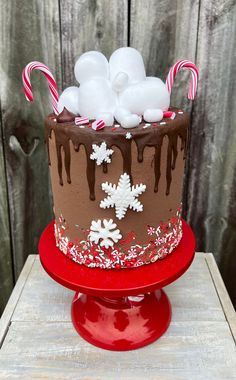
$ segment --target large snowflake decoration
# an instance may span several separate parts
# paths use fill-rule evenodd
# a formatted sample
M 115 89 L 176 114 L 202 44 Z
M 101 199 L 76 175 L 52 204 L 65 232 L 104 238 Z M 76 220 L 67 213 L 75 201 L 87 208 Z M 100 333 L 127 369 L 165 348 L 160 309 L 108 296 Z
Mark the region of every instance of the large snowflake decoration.
M 104 162 L 109 163 L 111 163 L 111 159 L 110 157 L 113 153 L 114 151 L 111 149 L 107 149 L 107 147 L 106 142 L 102 142 L 100 146 L 96 144 L 92 144 L 93 152 L 90 156 L 91 161 L 92 160 L 96 160 L 96 164 L 99 165 L 100 165 Z
M 117 186 L 107 182 L 102 184 L 102 189 L 109 195 L 105 199 L 100 202 L 100 207 L 103 208 L 115 207 L 116 213 L 116 217 L 121 220 L 125 215 L 128 208 L 132 209 L 135 211 L 139 212 L 143 211 L 143 205 L 136 198 L 146 190 L 146 185 L 142 184 L 137 185 L 131 187 L 130 181 L 130 177 L 126 172 L 120 176 Z
M 116 229 L 117 225 L 114 223 L 112 219 L 108 220 L 103 218 L 102 222 L 100 219 L 96 221 L 93 220 L 90 227 L 90 232 L 88 236 L 90 241 L 100 245 L 100 246 L 104 246 L 106 248 L 112 247 L 113 245 L 119 241 L 122 237 L 122 236 L 119 229 Z

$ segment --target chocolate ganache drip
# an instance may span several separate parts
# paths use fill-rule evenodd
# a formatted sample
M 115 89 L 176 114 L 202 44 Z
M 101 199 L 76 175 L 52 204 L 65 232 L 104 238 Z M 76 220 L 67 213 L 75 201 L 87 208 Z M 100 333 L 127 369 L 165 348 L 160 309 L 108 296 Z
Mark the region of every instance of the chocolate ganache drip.
M 87 166 L 86 171 L 90 197 L 91 200 L 95 200 L 95 177 L 96 165 L 95 161 L 90 159 L 90 156 L 93 151 L 92 144 L 100 145 L 104 140 L 109 148 L 115 146 L 120 150 L 123 160 L 123 171 L 130 175 L 132 181 L 132 160 L 131 145 L 133 140 L 136 144 L 138 153 L 137 158 L 138 162 L 142 162 L 144 150 L 146 146 L 155 148 L 154 161 L 154 173 L 155 179 L 154 192 L 158 192 L 158 187 L 161 174 L 161 160 L 163 140 L 166 135 L 168 140 L 166 167 L 166 194 L 169 196 L 172 178 L 172 172 L 175 168 L 178 151 L 178 139 L 181 138 L 181 150 L 184 150 L 184 158 L 186 157 L 187 139 L 187 133 L 189 122 L 189 117 L 187 113 L 177 114 L 175 120 L 166 119 L 166 125 L 160 125 L 157 122 L 144 129 L 144 122 L 137 127 L 131 130 L 132 139 L 126 139 L 125 136 L 128 130 L 121 128 L 106 127 L 102 130 L 94 131 L 90 125 L 82 129 L 75 125 L 74 120 L 75 116 L 64 109 L 55 122 L 55 115 L 49 115 L 46 121 L 45 130 L 45 139 L 49 154 L 49 138 L 51 138 L 52 131 L 54 131 L 56 144 L 58 171 L 60 184 L 63 185 L 62 174 L 63 167 L 62 152 L 62 148 L 64 151 L 64 165 L 67 177 L 67 182 L 71 184 L 70 169 L 70 163 L 71 159 L 70 148 L 70 140 L 74 147 L 75 151 L 79 152 L 80 145 L 84 145 L 87 159 Z M 104 173 L 108 172 L 108 167 L 104 163 L 103 168 Z M 177 111 L 173 107 L 172 111 Z

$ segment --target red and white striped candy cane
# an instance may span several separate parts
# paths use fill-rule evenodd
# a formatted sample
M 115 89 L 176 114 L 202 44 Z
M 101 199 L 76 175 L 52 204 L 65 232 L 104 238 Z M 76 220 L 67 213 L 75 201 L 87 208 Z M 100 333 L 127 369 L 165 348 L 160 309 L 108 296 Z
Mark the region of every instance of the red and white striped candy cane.
M 53 108 L 55 114 L 58 115 L 58 108 L 57 110 L 59 96 L 58 93 L 57 86 L 54 78 L 48 67 L 42 63 L 41 62 L 33 61 L 26 65 L 26 66 L 23 71 L 22 76 L 23 85 L 25 96 L 28 102 L 29 101 L 33 101 L 33 95 L 32 88 L 30 80 L 30 75 L 32 71 L 36 69 L 41 71 L 45 76 L 47 79 L 48 84 L 52 100 L 52 104 Z
M 168 89 L 169 93 L 171 93 L 171 91 L 174 81 L 176 75 L 180 69 L 185 68 L 189 69 L 191 71 L 192 79 L 189 87 L 188 94 L 188 99 L 189 99 L 193 100 L 195 97 L 197 89 L 198 77 L 199 77 L 198 70 L 194 64 L 190 61 L 186 60 L 180 60 L 175 63 L 171 68 L 167 77 L 166 81 L 166 85 Z

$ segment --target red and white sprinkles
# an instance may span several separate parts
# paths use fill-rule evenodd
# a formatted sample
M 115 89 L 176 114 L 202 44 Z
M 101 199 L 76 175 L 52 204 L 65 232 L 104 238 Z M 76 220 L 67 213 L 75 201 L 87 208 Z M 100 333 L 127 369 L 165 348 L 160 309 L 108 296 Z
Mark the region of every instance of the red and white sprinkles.
M 150 226 L 147 227 L 147 242 L 143 244 L 140 243 L 133 231 L 128 232 L 126 237 L 112 247 L 106 248 L 89 241 L 88 237 L 90 230 L 84 231 L 84 240 L 69 241 L 68 237 L 66 236 L 69 229 L 65 220 L 61 215 L 59 221 L 54 224 L 56 243 L 57 247 L 68 257 L 74 261 L 92 268 L 97 267 L 108 269 L 114 268 L 116 269 L 137 267 L 154 262 L 165 257 L 173 251 L 178 245 L 182 237 L 182 223 L 180 215 L 182 209 L 179 208 L 176 215 L 171 218 L 166 224 L 162 222 L 158 227 Z
M 97 120 L 95 120 L 92 124 L 92 129 L 96 131 L 103 129 L 105 126 L 105 122 L 101 119 Z
M 89 124 L 89 119 L 86 117 L 75 117 L 75 124 L 78 125 Z
M 185 60 L 180 60 L 175 63 L 171 68 L 167 77 L 166 81 L 166 85 L 168 89 L 169 93 L 171 93 L 171 91 L 174 81 L 175 77 L 180 69 L 185 68 L 189 69 L 191 71 L 192 79 L 189 87 L 188 94 L 188 99 L 193 100 L 195 97 L 197 89 L 198 79 L 199 75 L 198 70 L 195 65 L 191 61 Z
M 30 75 L 33 70 L 39 70 L 44 74 L 47 79 L 48 84 L 52 100 L 52 104 L 54 113 L 57 115 L 59 113 L 57 108 L 58 106 L 58 101 L 59 97 L 56 82 L 52 74 L 47 66 L 42 63 L 37 61 L 33 61 L 26 65 L 26 66 L 23 71 L 22 76 L 23 85 L 25 96 L 28 102 L 29 101 L 33 101 L 33 95 L 32 88 L 30 80 Z

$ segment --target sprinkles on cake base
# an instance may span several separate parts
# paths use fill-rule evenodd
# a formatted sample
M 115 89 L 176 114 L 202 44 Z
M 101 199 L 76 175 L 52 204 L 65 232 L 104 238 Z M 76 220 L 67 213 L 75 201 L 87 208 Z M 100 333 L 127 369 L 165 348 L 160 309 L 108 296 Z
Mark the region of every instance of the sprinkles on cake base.
M 122 242 L 119 230 L 112 235 L 106 246 L 97 244 L 90 240 L 89 235 L 91 231 L 87 233 L 87 239 L 75 244 L 64 235 L 63 224 L 55 222 L 54 229 L 56 244 L 63 253 L 77 263 L 85 265 L 89 267 L 99 267 L 105 269 L 118 269 L 117 264 L 121 268 L 133 268 L 154 262 L 165 257 L 175 249 L 181 240 L 182 236 L 182 222 L 180 216 L 180 207 L 174 220 L 176 224 L 172 224 L 171 221 L 162 224 L 156 227 L 147 226 L 147 241 L 142 245 L 136 244 L 137 238 L 134 232 L 130 231 Z M 113 231 L 116 227 L 112 220 L 106 222 L 108 229 Z M 99 231 L 102 226 L 100 222 L 98 227 L 94 226 L 94 232 Z M 115 245 L 111 245 L 114 235 L 116 241 L 121 240 Z M 133 243 L 129 246 L 130 240 Z M 96 239 L 100 240 L 99 235 Z

